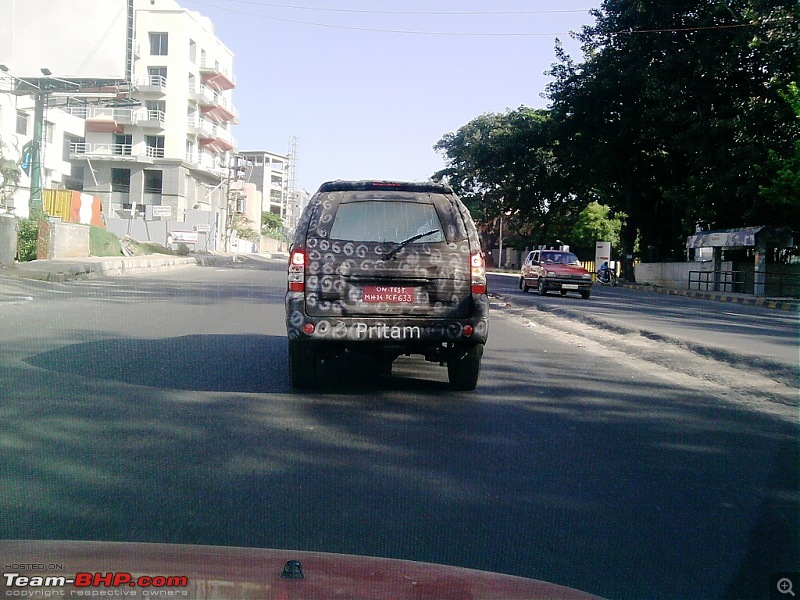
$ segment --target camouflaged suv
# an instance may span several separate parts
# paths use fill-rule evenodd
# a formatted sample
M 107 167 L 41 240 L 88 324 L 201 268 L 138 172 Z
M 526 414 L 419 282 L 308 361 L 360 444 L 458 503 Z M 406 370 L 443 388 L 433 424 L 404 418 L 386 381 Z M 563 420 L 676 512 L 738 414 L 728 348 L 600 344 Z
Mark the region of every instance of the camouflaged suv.
M 322 185 L 302 214 L 290 254 L 288 273 L 288 288 L 285 300 L 291 383 L 298 388 L 320 383 L 320 364 L 344 353 L 363 353 L 366 367 L 388 376 L 394 360 L 400 355 L 421 354 L 426 360 L 447 366 L 451 389 L 472 391 L 477 385 L 483 348 L 488 336 L 488 303 L 484 260 L 477 233 L 469 212 L 448 186 L 439 184 L 374 181 L 333 181 Z

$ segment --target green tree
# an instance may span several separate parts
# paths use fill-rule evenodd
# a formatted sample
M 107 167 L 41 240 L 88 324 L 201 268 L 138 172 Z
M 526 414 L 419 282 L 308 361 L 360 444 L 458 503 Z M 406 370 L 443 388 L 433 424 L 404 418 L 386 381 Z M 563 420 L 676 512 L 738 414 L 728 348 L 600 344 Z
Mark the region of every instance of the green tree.
M 595 14 L 597 22 L 578 33 L 585 61 L 577 65 L 557 46 L 559 61 L 551 70 L 554 80 L 548 89 L 559 148 L 559 159 L 578 193 L 592 191 L 603 203 L 629 215 L 620 235 L 625 254 L 631 254 L 638 236 L 661 258 L 682 258 L 684 240 L 698 222 L 719 227 L 772 223 L 776 217 L 758 197 L 770 174 L 759 168 L 772 153 L 783 159 L 793 151 L 799 127 L 777 94 L 798 71 L 797 4 L 794 0 L 675 0 L 666 4 L 636 0 L 605 0 Z
M 554 153 L 549 111 L 523 107 L 500 114 L 490 113 L 479 116 L 454 132 L 444 135 L 434 147 L 445 158 L 446 168 L 434 174 L 433 179 L 447 181 L 469 207 L 481 233 L 484 250 L 489 250 L 496 244 L 499 232 L 499 218 L 503 215 L 505 227 L 516 233 L 520 245 L 552 242 L 569 229 L 567 224 L 582 210 L 581 202 L 568 190 Z
M 761 187 L 759 193 L 759 199 L 764 209 L 772 213 L 778 223 L 783 223 L 795 228 L 795 233 L 800 233 L 798 226 L 800 222 L 800 138 L 795 143 L 793 153 L 785 157 L 779 156 L 777 152 L 771 150 L 769 159 L 763 168 L 770 174 L 770 181 Z M 791 83 L 783 96 L 800 120 L 800 89 L 796 83 Z
M 614 249 L 619 249 L 620 232 L 625 219 L 625 214 L 612 215 L 610 208 L 593 201 L 587 205 L 579 215 L 572 229 L 571 234 L 568 239 L 572 250 L 583 256 L 593 255 L 597 241 L 609 241 Z
M 235 213 L 231 218 L 231 224 L 230 228 L 232 231 L 236 231 L 239 238 L 251 241 L 256 241 L 259 237 L 259 233 L 255 230 L 253 221 L 248 218 L 243 214 L 239 213 Z
M 261 234 L 274 238 L 282 233 L 283 227 L 283 222 L 279 215 L 271 212 L 262 212 L 261 221 Z

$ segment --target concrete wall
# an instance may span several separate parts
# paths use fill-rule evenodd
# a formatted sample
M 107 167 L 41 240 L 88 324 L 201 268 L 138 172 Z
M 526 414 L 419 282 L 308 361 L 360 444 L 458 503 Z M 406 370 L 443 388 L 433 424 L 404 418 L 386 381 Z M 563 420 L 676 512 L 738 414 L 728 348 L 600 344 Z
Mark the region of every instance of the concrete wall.
M 179 245 L 184 245 L 193 251 L 215 251 L 214 240 L 216 223 L 214 213 L 207 211 L 191 210 L 186 212 L 186 221 L 173 221 L 169 220 L 147 221 L 140 219 L 110 219 L 107 223 L 107 229 L 121 239 L 127 235 L 138 241 L 144 242 L 149 241 L 177 249 Z M 200 225 L 201 232 L 197 230 Z
M 287 251 L 290 244 L 289 242 L 282 242 L 278 240 L 273 239 L 266 236 L 261 236 L 260 251 L 263 252 L 283 252 Z
M 714 262 L 702 262 L 666 263 L 640 263 L 635 265 L 635 279 L 638 284 L 647 284 L 676 289 L 688 290 L 689 271 L 705 271 L 710 272 L 714 271 Z M 729 262 L 723 262 L 721 271 L 730 270 L 733 265 Z
M 12 215 L 6 215 L 4 214 L 0 216 L 0 267 L 9 267 L 13 266 L 16 252 L 17 242 L 17 219 Z
M 56 218 L 39 221 L 39 240 L 37 246 L 37 259 L 72 258 L 89 257 L 89 236 L 90 226 L 72 223 L 65 223 Z

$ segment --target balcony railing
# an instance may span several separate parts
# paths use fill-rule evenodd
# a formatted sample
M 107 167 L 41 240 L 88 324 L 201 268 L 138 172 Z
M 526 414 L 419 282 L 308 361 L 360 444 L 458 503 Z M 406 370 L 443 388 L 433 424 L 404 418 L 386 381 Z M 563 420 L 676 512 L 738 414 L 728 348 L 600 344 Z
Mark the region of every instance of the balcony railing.
M 148 123 L 151 126 L 162 127 L 165 121 L 165 115 L 164 111 L 152 109 L 151 110 L 143 109 L 140 115 L 140 120 L 139 124 L 146 127 Z
M 167 78 L 165 76 L 157 75 L 149 75 L 136 78 L 135 84 L 139 91 L 143 91 L 142 88 L 157 88 L 161 92 L 166 93 Z
M 221 108 L 232 116 L 235 121 L 239 121 L 239 112 L 228 99 L 223 96 L 222 94 L 203 84 L 196 84 L 189 92 L 194 95 L 196 100 L 204 107 Z
M 136 124 L 137 120 L 137 110 L 128 108 L 99 107 L 83 106 L 78 107 L 66 107 L 65 111 L 73 116 L 84 119 L 106 119 L 115 121 L 115 122 Z
M 220 65 L 217 61 L 213 61 L 206 57 L 201 61 L 200 68 L 201 71 L 214 73 L 222 75 L 226 79 L 235 87 L 237 82 L 236 77 L 230 70 Z
M 91 144 L 83 142 L 79 142 L 70 144 L 70 151 L 72 155 L 81 156 L 132 156 L 132 150 L 133 146 L 130 144 Z
M 146 146 L 146 155 L 151 158 L 164 158 L 164 148 L 162 148 L 151 146 Z

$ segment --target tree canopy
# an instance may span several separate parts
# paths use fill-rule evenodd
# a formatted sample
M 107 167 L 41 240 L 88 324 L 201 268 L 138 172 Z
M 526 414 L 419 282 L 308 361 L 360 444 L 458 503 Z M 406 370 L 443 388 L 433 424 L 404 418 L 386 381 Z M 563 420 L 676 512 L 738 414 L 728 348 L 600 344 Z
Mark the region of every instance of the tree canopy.
M 445 178 L 477 208 L 477 219 L 487 224 L 504 212 L 514 219 L 515 230 L 532 243 L 548 243 L 573 227 L 584 208 L 594 200 L 609 208 L 611 216 L 626 214 L 619 238 L 623 253 L 630 257 L 639 238 L 649 260 L 683 259 L 685 238 L 698 224 L 705 228 L 769 225 L 789 226 L 800 232 L 800 204 L 798 197 L 800 126 L 797 88 L 800 66 L 798 27 L 799 6 L 796 0 L 676 0 L 668 3 L 640 0 L 606 0 L 593 13 L 596 21 L 575 35 L 581 43 L 583 62 L 575 62 L 556 42 L 557 61 L 549 71 L 553 79 L 545 93 L 551 104 L 546 111 L 523 107 L 503 114 L 483 114 L 454 133 L 445 135 L 434 147 L 445 155 L 446 168 L 434 177 Z

